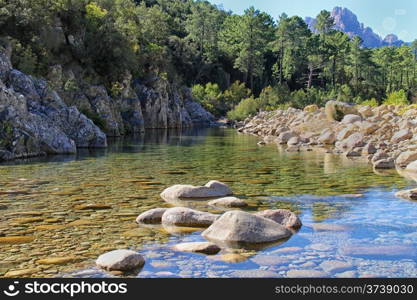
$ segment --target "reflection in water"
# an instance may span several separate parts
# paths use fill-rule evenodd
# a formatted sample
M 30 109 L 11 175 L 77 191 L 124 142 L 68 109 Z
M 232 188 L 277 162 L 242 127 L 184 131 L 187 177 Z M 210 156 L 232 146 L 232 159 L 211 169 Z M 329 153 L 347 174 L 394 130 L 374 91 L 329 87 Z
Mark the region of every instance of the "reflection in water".
M 18 276 L 60 276 L 65 273 L 71 276 L 114 276 L 93 268 L 95 258 L 104 252 L 118 248 L 138 249 L 148 261 L 138 277 L 235 277 L 259 269 L 274 277 L 285 277 L 290 270 L 316 270 L 333 277 L 346 270 L 348 277 L 371 275 L 390 276 L 417 276 L 414 256 L 407 249 L 417 246 L 416 224 L 417 216 L 417 202 L 394 198 L 394 192 L 412 184 L 394 172 L 378 176 L 366 162 L 320 151 L 289 153 L 272 145 L 258 148 L 256 137 L 237 134 L 234 130 L 214 128 L 210 129 L 194 128 L 180 131 L 162 130 L 147 131 L 146 135 L 110 140 L 108 149 L 81 149 L 75 156 L 54 156 L 0 164 L 0 243 L 3 250 L 0 254 L 0 275 L 17 271 Z M 138 226 L 134 221 L 138 214 L 151 208 L 184 205 L 215 213 L 223 213 L 222 209 L 207 206 L 206 201 L 191 201 L 176 203 L 166 203 L 158 196 L 164 188 L 174 184 L 186 184 L 201 185 L 213 179 L 227 182 L 236 194 L 248 202 L 248 211 L 278 208 L 286 208 L 298 213 L 305 225 L 285 243 L 257 251 L 236 252 L 225 250 L 215 256 L 208 256 L 176 252 L 170 247 L 179 242 L 202 241 L 201 230 Z M 352 266 L 344 270 L 324 270 L 320 265 L 327 260 L 344 261 Z M 399 253 L 393 261 L 386 251 L 390 244 Z M 44 264 L 45 260 L 54 257 L 64 258 L 61 264 Z M 359 250 L 351 251 L 353 245 L 363 245 Z M 375 253 L 380 248 L 386 253 Z M 82 273 L 70 273 L 80 269 Z

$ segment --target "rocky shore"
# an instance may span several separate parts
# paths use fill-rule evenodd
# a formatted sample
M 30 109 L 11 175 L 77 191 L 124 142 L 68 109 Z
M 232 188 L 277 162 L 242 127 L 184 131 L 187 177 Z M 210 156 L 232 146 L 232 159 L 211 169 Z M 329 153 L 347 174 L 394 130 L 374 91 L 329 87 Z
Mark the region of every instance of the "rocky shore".
M 417 170 L 417 131 L 416 124 L 417 108 L 413 106 L 405 106 L 383 105 L 378 107 L 362 106 L 354 106 L 336 101 L 329 101 L 323 109 L 313 105 L 309 106 L 302 110 L 292 108 L 267 112 L 262 112 L 251 118 L 246 119 L 238 128 L 238 132 L 256 135 L 262 138 L 258 145 L 274 143 L 285 146 L 287 152 L 311 151 L 315 148 L 324 148 L 326 152 L 340 154 L 349 157 L 360 157 L 368 160 L 375 169 L 397 169 L 401 175 L 412 177 Z

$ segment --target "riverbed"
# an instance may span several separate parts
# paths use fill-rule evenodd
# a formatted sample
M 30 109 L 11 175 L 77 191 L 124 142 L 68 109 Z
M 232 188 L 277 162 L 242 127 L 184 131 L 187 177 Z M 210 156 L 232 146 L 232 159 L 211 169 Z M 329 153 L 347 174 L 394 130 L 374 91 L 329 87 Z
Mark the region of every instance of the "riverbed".
M 0 166 L 0 276 L 37 277 L 311 277 L 417 277 L 417 202 L 394 197 L 396 191 L 417 186 L 415 182 L 404 179 L 394 171 L 376 173 L 366 161 L 329 153 L 322 149 L 292 153 L 277 145 L 257 146 L 258 139 L 254 136 L 239 134 L 233 129 L 212 128 L 200 129 L 195 128 L 182 131 L 148 131 L 146 135 L 111 141 L 108 149 L 92 150 L 85 149 L 72 156 L 55 156 L 11 162 Z M 203 241 L 199 231 L 188 228 L 178 232 L 168 232 L 160 226 L 139 226 L 134 222 L 137 215 L 152 208 L 173 206 L 161 199 L 159 195 L 166 187 L 175 184 L 204 184 L 210 180 L 219 180 L 229 185 L 237 196 L 247 201 L 252 212 L 269 208 L 287 208 L 299 214 L 304 226 L 287 241 L 256 250 L 225 250 L 213 256 L 175 252 L 171 246 L 184 241 Z M 131 274 L 106 273 L 95 267 L 94 260 L 105 251 L 124 248 L 138 250 L 147 262 L 141 271 Z M 224 211 L 206 206 L 206 202 L 174 203 L 216 213 Z

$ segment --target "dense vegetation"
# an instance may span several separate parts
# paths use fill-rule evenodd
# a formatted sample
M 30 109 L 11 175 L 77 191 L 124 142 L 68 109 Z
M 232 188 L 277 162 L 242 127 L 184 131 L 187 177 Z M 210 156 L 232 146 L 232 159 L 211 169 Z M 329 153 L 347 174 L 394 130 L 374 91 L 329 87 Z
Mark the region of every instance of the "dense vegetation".
M 282 14 L 276 22 L 271 16 L 252 7 L 246 10 L 243 15 L 236 15 L 218 8 L 208 2 L 186 0 L 0 0 L 0 35 L 3 41 L 7 38 L 13 45 L 13 63 L 16 68 L 28 73 L 46 77 L 50 66 L 75 61 L 94 79 L 97 75 L 115 94 L 128 71 L 136 78 L 160 77 L 175 83 L 192 87 L 194 97 L 217 116 L 227 115 L 233 119 L 242 119 L 256 111 L 272 109 L 287 105 L 301 107 L 311 104 L 321 104 L 329 98 L 337 98 L 344 101 L 376 105 L 384 101 L 388 103 L 408 103 L 416 92 L 417 70 L 417 41 L 408 46 L 372 49 L 362 48 L 360 38 L 349 38 L 346 34 L 332 29 L 333 21 L 329 12 L 323 10 L 317 18 L 317 35 L 311 32 L 301 17 Z M 63 31 L 64 40 L 60 41 L 56 36 L 57 28 Z

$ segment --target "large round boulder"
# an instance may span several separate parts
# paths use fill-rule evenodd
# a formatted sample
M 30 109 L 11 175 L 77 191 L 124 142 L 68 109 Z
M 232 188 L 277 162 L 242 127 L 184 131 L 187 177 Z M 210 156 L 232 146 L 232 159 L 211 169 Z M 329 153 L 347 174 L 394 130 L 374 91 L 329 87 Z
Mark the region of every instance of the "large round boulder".
M 230 211 L 225 213 L 208 228 L 202 233 L 203 237 L 218 244 L 220 243 L 229 246 L 240 244 L 251 244 L 270 243 L 287 238 L 291 235 L 291 231 L 274 221 L 242 211 Z
M 121 249 L 119 250 L 114 250 L 103 254 L 98 257 L 96 261 L 97 266 L 106 270 L 111 271 L 128 271 L 132 270 L 137 269 L 143 266 L 145 262 L 144 258 L 138 253 L 134 251 L 125 249 Z
M 191 198 L 207 198 L 228 196 L 233 194 L 232 190 L 225 184 L 221 182 L 213 180 L 209 182 L 204 186 L 182 185 L 175 185 L 168 188 L 163 191 L 160 196 L 165 200 L 168 199 Z
M 302 223 L 298 216 L 294 213 L 289 210 L 285 209 L 278 209 L 274 210 L 265 210 L 255 213 L 255 215 L 269 219 L 287 228 L 294 229 L 299 229 L 302 225 Z
M 325 107 L 325 111 L 327 118 L 331 121 L 342 121 L 345 116 L 350 114 L 355 115 L 360 115 L 357 111 L 354 106 L 348 104 L 343 102 L 332 100 L 326 103 Z
M 165 226 L 195 227 L 207 227 L 211 225 L 219 216 L 214 214 L 199 211 L 184 207 L 175 207 L 167 210 L 162 216 L 162 224 Z
M 169 209 L 167 208 L 156 208 L 144 212 L 137 217 L 136 221 L 137 223 L 150 224 L 157 224 L 161 223 L 162 217 L 162 215 Z

